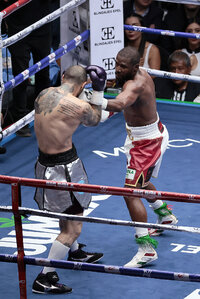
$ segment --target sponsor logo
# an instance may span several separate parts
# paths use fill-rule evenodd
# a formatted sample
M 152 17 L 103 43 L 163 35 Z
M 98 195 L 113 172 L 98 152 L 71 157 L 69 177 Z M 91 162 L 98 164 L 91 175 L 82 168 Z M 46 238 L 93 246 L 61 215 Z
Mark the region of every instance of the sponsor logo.
M 185 299 L 200 299 L 200 289 L 197 289 L 195 290 L 186 297 L 183 298 Z
M 179 139 L 169 140 L 168 145 L 168 149 L 173 148 L 181 148 L 190 147 L 196 144 L 200 144 L 200 140 L 190 139 L 192 138 L 187 138 L 185 139 Z M 119 153 L 125 153 L 125 150 L 123 146 L 121 147 L 115 147 L 113 150 L 113 152 L 107 152 L 100 150 L 94 150 L 93 153 L 103 158 L 107 158 L 110 156 L 119 157 Z
M 126 175 L 126 179 L 133 180 L 135 176 L 136 171 L 132 169 L 127 169 Z
M 125 153 L 124 147 L 116 147 L 115 149 L 114 147 L 114 152 L 112 153 L 107 152 L 103 151 L 96 150 L 92 152 L 99 156 L 103 158 L 108 158 L 108 156 L 111 156 L 118 157 L 120 152 Z
M 148 269 L 144 269 L 143 276 L 145 277 L 149 277 L 150 279 L 152 271 Z
M 115 37 L 115 31 L 114 29 L 116 28 L 112 27 L 105 27 L 101 29 L 102 33 L 101 39 L 103 40 L 107 40 L 114 39 Z
M 116 13 L 121 13 L 121 7 L 115 7 L 120 5 L 118 4 L 120 3 L 116 3 L 116 1 L 112 0 L 101 0 L 99 7 L 98 6 L 97 11 L 94 11 L 94 15 L 100 15 Z
M 106 58 L 102 59 L 102 60 L 104 67 L 104 69 L 107 71 L 116 69 L 115 68 L 115 58 L 113 57 L 109 58 Z
M 1 224 L 0 224 L 0 228 L 4 228 L 13 227 L 15 226 L 14 216 L 10 217 L 12 218 L 0 218 L 0 223 L 3 223 Z M 23 223 L 30 223 L 30 221 L 23 220 L 25 219 L 23 218 L 25 217 L 21 216 L 21 221 L 22 219 Z
M 101 0 L 101 9 L 109 9 L 114 8 L 114 1 L 112 0 Z

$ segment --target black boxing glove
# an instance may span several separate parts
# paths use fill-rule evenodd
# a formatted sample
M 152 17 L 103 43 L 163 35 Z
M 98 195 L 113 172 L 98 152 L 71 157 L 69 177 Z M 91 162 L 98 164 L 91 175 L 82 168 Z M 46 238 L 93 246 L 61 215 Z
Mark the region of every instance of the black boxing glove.
M 101 105 L 103 109 L 106 109 L 107 105 L 107 101 L 103 96 L 104 92 L 103 92 L 106 85 L 106 80 L 107 76 L 105 71 L 102 67 L 94 65 L 93 65 L 86 67 L 86 70 L 89 75 L 92 82 L 93 93 L 91 99 L 90 98 L 90 103 L 96 105 Z

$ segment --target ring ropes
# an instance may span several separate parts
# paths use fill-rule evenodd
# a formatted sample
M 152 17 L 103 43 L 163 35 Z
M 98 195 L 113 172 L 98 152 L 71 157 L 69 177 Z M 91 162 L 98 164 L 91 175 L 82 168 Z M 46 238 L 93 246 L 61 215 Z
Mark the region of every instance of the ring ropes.
M 11 88 L 13 88 L 37 72 L 41 69 L 45 67 L 55 60 L 59 58 L 76 47 L 77 45 L 89 38 L 89 30 L 87 30 L 62 47 L 57 50 L 46 57 L 31 67 L 25 70 L 13 79 L 7 82 L 2 86 L 1 91 L 2 92 L 9 90 Z M 53 20 L 58 17 L 61 12 L 65 11 L 64 9 L 58 10 L 44 18 L 42 22 L 39 21 L 16 34 L 10 38 L 3 41 L 3 47 L 7 46 L 13 43 L 17 40 L 22 38 L 28 34 L 33 30 L 43 25 L 44 20 Z M 200 76 L 194 76 L 163 71 L 144 68 L 150 75 L 160 77 L 171 79 L 179 79 L 196 83 L 200 83 Z M 175 32 L 171 31 L 169 35 L 169 31 L 156 29 L 152 29 L 144 27 L 124 25 L 125 30 L 132 30 L 165 35 L 174 36 L 179 33 L 182 37 L 189 38 L 187 37 L 196 38 L 200 38 L 199 34 L 184 33 L 180 32 Z M 2 134 L 2 138 L 11 134 L 15 131 L 28 123 L 33 120 L 34 116 L 34 111 L 29 114 L 21 121 L 17 122 L 17 126 L 11 127 Z M 71 5 L 75 5 L 73 0 Z M 26 32 L 32 30 L 28 33 Z M 29 30 L 26 29 L 29 28 Z
M 33 0 L 20 0 L 18 1 L 17 1 L 9 6 L 9 7 L 6 8 L 2 11 L 0 12 L 3 14 L 3 18 L 7 17 L 9 15 L 23 6 L 27 4 Z
M 183 32 L 179 32 L 166 30 L 158 29 L 153 29 L 145 27 L 140 26 L 128 25 L 124 25 L 124 30 L 135 31 L 137 31 L 152 34 L 156 34 L 173 37 L 178 37 L 187 38 L 200 39 L 200 34 L 189 33 Z M 141 68 L 146 70 L 151 76 L 155 76 L 170 79 L 180 79 L 184 81 L 188 81 L 198 83 L 200 83 L 200 77 L 198 76 L 194 76 L 169 72 L 152 69 L 146 68 L 142 68 L 141 66 Z
M 28 208 L 23 207 L 19 207 L 18 210 L 19 214 L 27 217 L 27 214 L 32 215 L 44 217 L 55 218 L 66 220 L 79 221 L 83 222 L 96 223 L 114 225 L 118 225 L 132 227 L 153 228 L 155 229 L 168 230 L 185 232 L 194 233 L 200 234 L 200 228 L 198 227 L 189 227 L 185 226 L 169 225 L 159 224 L 149 223 L 137 222 L 121 220 L 113 219 L 109 219 L 94 217 L 83 216 L 69 215 L 58 213 L 46 211 L 44 211 Z M 13 208 L 10 206 L 0 206 L 0 211 L 3 212 L 13 212 Z
M 85 2 L 87 0 L 73 0 L 68 3 L 64 5 L 50 14 L 31 25 L 14 35 L 2 41 L 2 38 L 0 38 L 0 62 L 1 60 L 2 61 L 2 48 L 7 47 L 20 40 L 28 35 L 34 30 L 38 29 L 39 28 L 45 24 L 50 22 L 56 19 L 62 15 L 65 12 L 71 9 L 76 7 L 81 4 Z M 0 84 L 1 88 L 0 93 L 0 120 L 1 120 L 2 102 L 3 94 L 5 90 L 4 89 L 4 85 L 2 77 L 2 62 L 1 63 L 0 68 Z M 4 11 L 0 13 L 0 28 L 1 26 L 2 19 L 4 15 Z M 26 4 L 23 2 L 21 2 L 21 7 Z M 0 123 L 0 130 L 2 130 L 1 125 L 1 121 Z M 10 12 L 10 13 L 14 11 L 14 10 Z
M 118 195 L 132 195 L 152 199 L 160 198 L 169 200 L 200 203 L 200 195 L 169 192 L 155 191 L 135 189 L 124 188 L 83 184 L 70 183 L 42 180 L 24 178 L 7 176 L 0 175 L 0 183 L 11 184 L 12 194 L 12 207 L 0 207 L 0 210 L 6 212 L 13 212 L 15 223 L 17 249 L 18 253 L 17 255 L 0 254 L 0 261 L 5 262 L 17 263 L 19 276 L 20 299 L 27 299 L 26 288 L 26 264 L 48 266 L 60 268 L 107 273 L 151 278 L 173 280 L 196 282 L 200 282 L 200 274 L 196 274 L 164 271 L 145 269 L 130 269 L 118 266 L 108 265 L 101 265 L 54 260 L 26 257 L 24 253 L 22 225 L 21 215 L 31 214 L 62 219 L 66 219 L 109 224 L 116 224 L 132 226 L 142 226 L 149 225 L 151 228 L 151 224 L 124 221 L 108 219 L 104 219 L 91 217 L 84 217 L 72 215 L 64 215 L 59 213 L 55 213 L 19 207 L 19 203 L 21 203 L 21 185 L 32 187 L 39 187 L 58 190 L 59 189 L 89 192 L 96 193 Z M 170 230 L 175 230 L 200 233 L 200 228 L 179 227 L 172 225 Z M 164 229 L 169 229 L 169 226 L 167 225 L 159 225 L 160 228 Z M 159 226 L 152 224 L 152 228 Z
M 48 65 L 55 60 L 59 58 L 68 52 L 73 49 L 79 44 L 84 41 L 89 37 L 89 30 L 87 30 L 81 34 L 65 45 L 49 55 L 31 67 L 18 75 L 13 79 L 5 83 L 4 88 L 3 86 L 3 91 L 5 91 L 16 86 L 40 70 Z M 47 21 L 53 20 L 66 10 L 77 5 L 78 1 L 80 3 L 86 2 L 83 0 L 75 0 L 62 7 L 46 17 L 37 22 L 30 26 L 25 29 L 29 28 L 29 33 L 39 27 L 43 25 L 44 19 Z M 197 76 L 184 75 L 173 73 L 165 72 L 156 70 L 146 69 L 153 74 L 152 71 L 156 71 L 163 77 L 174 79 L 181 78 L 181 79 L 196 82 L 200 82 L 200 78 Z M 2 132 L 2 138 L 11 134 L 15 131 L 16 127 L 20 127 L 23 126 L 29 122 L 34 119 L 34 111 L 33 111 L 27 115 L 22 119 L 12 126 Z M 150 29 L 143 27 L 134 26 L 130 26 L 124 25 L 125 29 L 127 27 L 131 30 L 143 31 L 147 30 L 152 33 L 161 34 L 162 31 L 158 29 Z M 193 38 L 200 38 L 200 35 L 198 34 L 183 33 L 183 36 L 188 38 L 189 34 Z M 15 35 L 17 38 L 23 38 L 24 30 Z M 181 34 L 181 32 L 176 32 Z M 169 36 L 174 36 L 173 34 Z
M 20 272 L 23 278 L 24 276 L 24 271 L 25 269 L 23 264 L 22 266 L 22 260 L 24 259 L 23 244 L 23 236 L 21 240 L 22 242 L 22 246 L 20 246 L 20 242 L 17 247 L 18 247 L 18 255 L 17 259 L 18 263 L 19 277 L 20 279 Z M 24 281 L 22 280 L 19 281 L 20 285 L 20 293 L 22 297 L 20 298 L 26 298 L 26 291 L 24 287 Z M 18 211 L 17 213 L 15 209 L 14 211 L 15 218 L 15 222 L 17 226 L 21 226 L 21 217 Z M 12 192 L 13 198 L 18 198 L 19 196 L 18 183 L 14 183 L 16 184 L 12 184 L 13 190 L 17 185 L 17 193 L 16 190 Z M 182 276 L 182 274 L 180 272 L 178 276 Z M 188 277 L 189 274 L 185 275 Z M 54 20 L 56 18 L 55 16 Z M 75 37 L 74 41 L 76 39 Z M 22 73 L 24 73 L 23 71 Z M 14 204 L 13 206 L 15 206 Z M 53 18 L 52 19 L 53 21 Z M 192 196 L 193 198 L 193 195 Z M 190 200 L 191 202 L 191 199 Z M 19 240 L 18 241 L 19 243 Z
M 14 215 L 16 232 L 19 232 L 19 236 L 17 239 L 17 243 L 18 253 L 17 257 L 18 267 L 19 279 L 20 297 L 21 299 L 25 299 L 27 298 L 26 291 L 26 278 L 25 265 L 23 260 L 24 256 L 23 242 L 22 229 L 21 217 L 17 212 L 17 215 L 14 211 Z M 40 22 L 36 22 L 36 24 L 33 24 L 32 28 L 31 28 L 29 33 L 25 30 L 24 32 L 24 36 L 20 35 L 20 33 L 16 35 L 16 40 L 16 41 L 28 35 L 30 32 L 40 27 L 47 22 L 49 22 L 55 19 L 61 15 L 64 12 L 71 8 L 73 8 L 80 4 L 84 3 L 86 1 L 80 0 L 74 0 L 76 1 L 72 1 L 66 5 L 65 5 L 53 13 L 47 16 L 46 18 L 40 20 Z M 2 39 L 0 39 L 0 59 L 1 63 L 0 70 L 0 83 L 1 87 L 0 96 L 0 112 L 1 112 L 3 92 L 4 92 L 4 85 L 2 77 L 2 48 L 3 46 Z M 18 205 L 18 201 L 17 203 L 15 203 L 14 198 L 18 198 L 19 195 L 13 186 L 12 190 L 13 198 L 13 206 L 14 208 Z M 6 15 L 2 11 L 0 14 L 0 28 L 1 26 L 2 18 Z M 76 45 L 80 43 L 79 42 L 80 38 L 77 37 L 77 39 L 75 38 Z M 10 38 L 10 42 L 15 43 L 14 38 L 15 36 L 14 36 Z M 2 131 L 1 124 L 0 126 L 0 130 Z M 3 135 L 1 131 L 2 136 L 3 138 Z M 10 14 L 12 11 L 11 9 Z M 45 19 L 44 23 L 43 21 Z M 22 1 L 21 4 L 22 6 Z M 14 7 L 13 10 L 14 12 Z M 23 124 L 23 119 L 22 122 Z
M 25 70 L 9 81 L 4 84 L 3 88 L 3 92 L 15 87 L 21 83 L 25 80 L 39 71 L 44 68 L 52 62 L 56 60 L 75 48 L 81 43 L 89 38 L 90 31 L 88 29 L 82 33 L 69 42 L 64 45 L 57 50 L 46 57 L 29 68 Z M 187 81 L 195 82 L 196 83 L 200 83 L 200 77 L 196 76 L 187 75 L 168 72 L 143 68 L 151 75 L 157 75 L 155 76 L 171 79 L 179 79 Z M 12 134 L 22 127 L 31 122 L 34 118 L 34 110 L 20 120 L 6 129 L 1 132 L 0 140 Z
M 1 94 L 1 99 L 4 92 L 18 85 L 31 76 L 54 61 L 73 49 L 78 45 L 89 38 L 89 30 L 87 30 L 76 37 L 71 41 L 60 48 L 29 68 L 25 70 L 14 78 L 4 84 L 1 84 L 0 92 Z M 11 44 L 15 43 L 17 40 L 21 39 L 29 34 L 34 30 L 40 27 L 46 23 L 51 21 L 57 18 L 64 12 L 69 9 L 85 2 L 85 0 L 74 0 L 69 3 L 45 17 L 28 27 L 18 33 L 7 39 L 2 42 L 2 47 L 6 47 Z M 187 38 L 195 38 L 199 39 L 200 35 L 198 34 L 187 33 L 170 31 L 157 29 L 152 29 L 144 27 L 124 25 L 124 30 L 131 30 L 145 32 L 155 34 L 159 34 L 173 36 L 179 36 Z M 179 79 L 196 83 L 200 83 L 200 77 L 182 74 L 173 73 L 164 71 L 143 68 L 151 75 L 171 79 Z M 30 112 L 30 113 L 7 129 L 0 132 L 0 141 L 5 137 L 10 135 L 34 119 L 34 111 Z
M 63 46 L 40 61 L 24 71 L 9 81 L 4 84 L 4 91 L 6 91 L 18 85 L 31 76 L 47 66 L 52 62 L 56 60 L 70 51 L 75 48 L 81 43 L 88 39 L 89 35 L 89 30 L 84 31 L 84 32 L 77 36 L 72 40 L 67 43 Z M 2 139 L 12 134 L 22 127 L 31 122 L 34 118 L 34 110 L 28 114 L 24 117 L 6 129 L 4 129 L 1 133 L 1 139 Z
M 0 81 L 1 81 L 0 94 L 0 113 L 1 111 L 3 93 L 8 90 L 16 86 L 21 83 L 28 78 L 47 66 L 52 62 L 56 60 L 79 45 L 81 43 L 88 39 L 89 35 L 89 30 L 87 30 L 80 35 L 79 35 L 69 42 L 37 63 L 28 69 L 24 71 L 11 80 L 4 84 L 2 78 L 2 70 L 0 67 L 0 72 L 1 76 Z M 63 13 L 85 2 L 85 0 L 73 0 L 59 9 L 50 14 L 44 18 L 23 30 L 9 38 L 6 41 L 10 39 L 10 42 L 6 46 L 12 44 L 21 39 L 29 34 L 34 30 L 40 27 L 46 23 L 44 22 L 49 22 L 56 19 Z M 34 118 L 34 110 L 20 120 L 11 126 L 7 129 L 0 132 L 1 136 L 0 137 L 0 141 L 6 136 L 13 134 L 14 132 L 33 120 Z M 0 12 L 0 16 L 2 15 Z M 1 50 L 1 44 L 0 47 Z M 1 124 L 0 127 L 1 130 Z
M 200 0 L 155 0 L 157 1 L 174 3 L 177 4 L 177 3 L 182 4 L 189 4 L 200 5 Z

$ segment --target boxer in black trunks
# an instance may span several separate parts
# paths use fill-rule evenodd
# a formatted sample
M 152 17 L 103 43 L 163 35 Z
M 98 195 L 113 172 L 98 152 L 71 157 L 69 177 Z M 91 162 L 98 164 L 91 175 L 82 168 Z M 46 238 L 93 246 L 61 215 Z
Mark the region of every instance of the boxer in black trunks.
M 75 147 L 72 143 L 72 136 L 81 123 L 86 126 L 95 126 L 99 123 L 101 116 L 101 107 L 78 98 L 87 82 L 87 74 L 85 69 L 80 66 L 72 66 L 65 71 L 62 78 L 62 83 L 60 87 L 52 87 L 44 90 L 40 93 L 35 102 L 35 118 L 34 127 L 39 149 L 39 156 L 35 168 L 36 178 L 59 181 L 88 182 L 86 173 L 82 162 L 78 157 Z M 52 259 L 63 260 L 69 252 L 69 260 L 84 262 L 94 262 L 100 259 L 104 255 L 101 253 L 88 253 L 82 250 L 76 240 L 80 234 L 82 227 L 82 222 L 78 221 L 60 220 L 60 233 L 52 245 L 47 259 Z M 87 193 L 72 192 L 60 190 L 44 189 L 36 188 L 35 199 L 40 209 L 54 212 L 67 213 L 78 215 L 83 215 L 84 209 L 88 207 L 91 200 L 91 195 Z M 58 283 L 59 278 L 53 267 L 44 267 L 42 271 L 34 281 L 32 289 L 34 293 L 68 293 L 73 290 L 66 285 Z M 99 88 L 103 90 L 106 78 L 106 74 L 104 70 L 101 84 Z

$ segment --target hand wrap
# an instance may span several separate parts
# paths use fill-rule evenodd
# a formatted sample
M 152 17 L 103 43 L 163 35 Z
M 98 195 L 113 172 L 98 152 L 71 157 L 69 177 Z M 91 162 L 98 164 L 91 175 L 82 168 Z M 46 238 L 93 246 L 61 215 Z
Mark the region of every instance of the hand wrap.
M 101 105 L 102 107 L 102 109 L 106 109 L 108 101 L 103 97 L 104 93 L 104 89 L 106 85 L 106 78 L 107 76 L 105 70 L 101 67 L 95 65 L 91 65 L 86 68 L 86 70 L 89 75 L 92 82 L 93 93 L 91 98 L 90 103 L 96 105 Z

